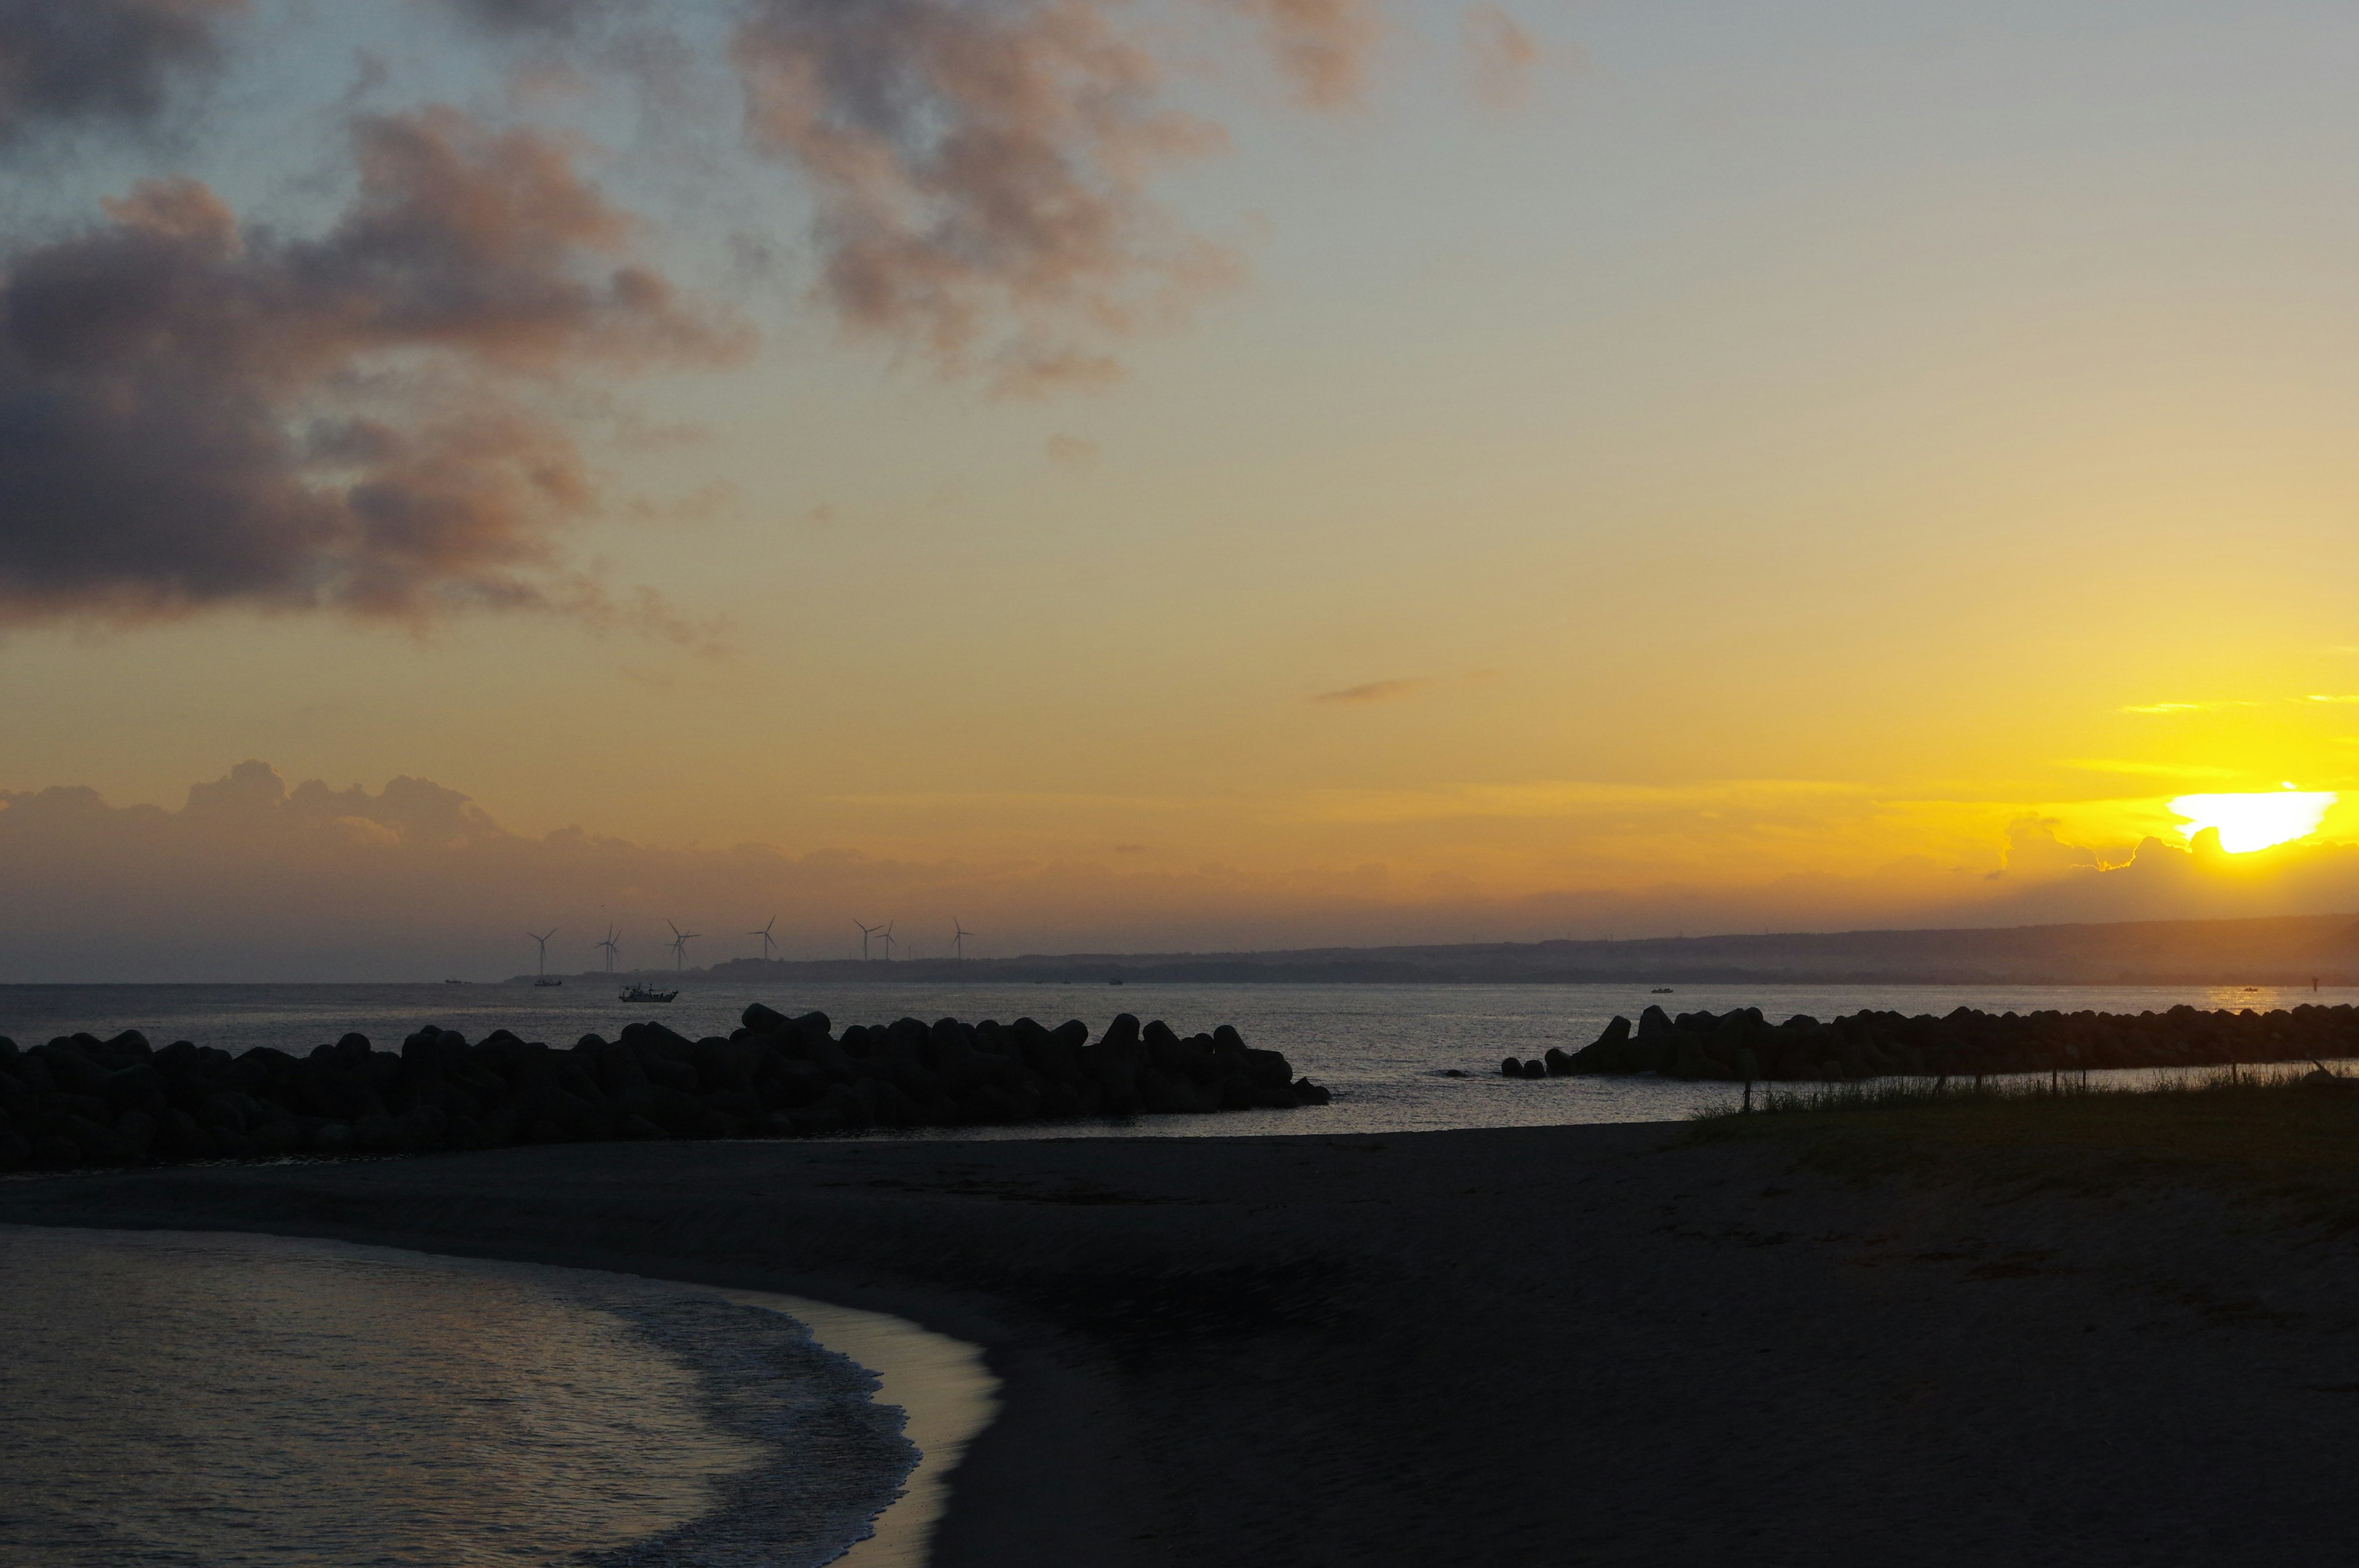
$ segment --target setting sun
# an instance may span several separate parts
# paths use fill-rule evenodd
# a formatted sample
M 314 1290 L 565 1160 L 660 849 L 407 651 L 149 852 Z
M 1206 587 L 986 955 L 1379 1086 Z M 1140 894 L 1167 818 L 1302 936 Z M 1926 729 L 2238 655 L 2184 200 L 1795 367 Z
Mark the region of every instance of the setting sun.
M 2333 792 L 2299 792 L 2288 787 L 2281 792 L 2188 795 L 2169 801 L 2170 810 L 2184 819 L 2183 834 L 2190 840 L 2206 828 L 2218 828 L 2221 849 L 2229 853 L 2246 853 L 2300 838 L 2315 831 L 2338 797 Z

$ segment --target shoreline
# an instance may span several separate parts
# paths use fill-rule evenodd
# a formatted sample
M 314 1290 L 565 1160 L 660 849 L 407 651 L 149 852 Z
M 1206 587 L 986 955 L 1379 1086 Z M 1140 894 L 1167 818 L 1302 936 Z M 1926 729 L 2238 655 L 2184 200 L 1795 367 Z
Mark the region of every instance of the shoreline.
M 927 1502 L 907 1491 L 923 1459 L 906 1428 L 928 1424 L 927 1389 L 899 1388 L 907 1411 L 875 1397 L 881 1378 L 852 1348 L 908 1361 L 913 1327 L 875 1315 L 619 1272 L 250 1230 L 138 1229 L 5 1225 L 16 1356 L 49 1369 L 49 1386 L 0 1378 L 27 1400 L 26 1420 L 58 1441 L 20 1440 L 1 1524 L 14 1563 L 104 1562 L 83 1552 L 93 1510 L 114 1521 L 100 1536 L 125 1557 L 312 1558 L 338 1562 L 474 1560 L 521 1541 L 549 1562 L 766 1561 L 876 1568 L 923 1558 L 863 1552 L 878 1537 L 923 1540 Z M 195 1374 L 158 1425 L 155 1379 L 168 1368 Z M 135 1476 L 136 1495 L 108 1496 Z M 318 1530 L 288 1533 L 290 1515 Z
M 872 1532 L 832 1561 L 830 1568 L 923 1568 L 929 1562 L 932 1539 L 949 1503 L 949 1483 L 972 1443 L 990 1423 L 998 1410 L 999 1383 L 985 1368 L 981 1348 L 929 1330 L 900 1317 L 807 1298 L 765 1292 L 731 1290 L 720 1293 L 734 1303 L 776 1312 L 808 1328 L 814 1341 L 876 1377 L 875 1403 L 899 1408 L 904 1413 L 903 1435 L 919 1450 L 919 1465 L 904 1478 L 902 1493 L 871 1521 Z
M 1231 1564 L 1821 1563 L 1851 1554 L 1921 1563 L 2201 1564 L 2336 1561 L 2341 1454 L 2359 1432 L 2359 1401 L 2316 1391 L 2359 1382 L 2352 1249 L 2271 1231 L 2229 1196 L 2169 1182 L 2109 1192 L 1858 1180 L 1799 1167 L 1792 1144 L 1696 1145 L 1658 1123 L 1357 1137 L 563 1146 L 363 1162 L 61 1175 L 0 1184 L 0 1220 L 321 1235 L 789 1294 L 889 1314 L 980 1346 L 1005 1403 L 952 1475 L 932 1561 L 944 1568 Z

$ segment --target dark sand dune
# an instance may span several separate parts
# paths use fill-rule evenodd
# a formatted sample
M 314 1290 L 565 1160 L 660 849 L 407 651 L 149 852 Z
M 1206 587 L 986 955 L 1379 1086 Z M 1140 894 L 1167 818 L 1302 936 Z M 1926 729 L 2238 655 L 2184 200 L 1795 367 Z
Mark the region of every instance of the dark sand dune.
M 1804 1173 L 1779 1141 L 1689 1145 L 1679 1129 L 1589 1126 L 1382 1138 L 560 1146 L 372 1161 L 21 1178 L 0 1184 L 0 1221 L 262 1229 L 766 1286 L 901 1313 L 987 1346 L 1008 1402 L 959 1474 L 937 1561 L 950 1565 L 1757 1563 L 2332 1564 L 2350 1561 L 2350 1456 L 2359 1449 L 2359 1279 L 2350 1247 L 2266 1205 L 2164 1179 L 1837 1178 Z

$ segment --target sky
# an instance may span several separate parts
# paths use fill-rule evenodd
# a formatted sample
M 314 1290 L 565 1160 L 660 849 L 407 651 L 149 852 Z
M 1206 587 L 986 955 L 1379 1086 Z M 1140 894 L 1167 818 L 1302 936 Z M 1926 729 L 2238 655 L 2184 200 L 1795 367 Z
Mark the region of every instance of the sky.
M 792 957 L 841 957 L 885 917 L 938 948 L 960 918 L 987 952 L 1233 947 L 2359 909 L 2359 624 L 2354 622 L 2359 214 L 2359 15 L 2322 4 L 1447 4 L 1430 0 L 0 0 L 0 979 L 404 977 L 520 968 L 515 928 L 779 930 Z M 2172 800 L 2287 787 L 2324 806 L 2314 832 L 2260 854 L 2217 854 Z

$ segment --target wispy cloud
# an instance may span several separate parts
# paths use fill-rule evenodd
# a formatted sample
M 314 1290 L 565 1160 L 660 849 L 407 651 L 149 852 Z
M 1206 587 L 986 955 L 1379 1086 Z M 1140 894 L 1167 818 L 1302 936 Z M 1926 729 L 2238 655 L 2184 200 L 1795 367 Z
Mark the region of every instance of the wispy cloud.
M 1315 820 L 1370 823 L 1430 821 L 1466 818 L 1626 817 L 1674 814 L 1684 817 L 1725 821 L 1734 813 L 1840 805 L 1871 806 L 1870 791 L 1857 784 L 1808 780 L 1733 780 L 1675 785 L 1628 784 L 1572 780 L 1448 786 L 1423 790 L 1317 790 L 1301 797 L 1299 812 Z
M 1321 704 L 1353 705 L 1381 702 L 1406 697 L 1438 684 L 1432 677 L 1414 677 L 1375 681 L 1315 695 L 1309 700 Z
M 1520 107 L 1530 95 L 1533 73 L 1539 58 L 1538 45 L 1507 12 L 1495 5 L 1479 5 L 1467 12 L 1462 25 L 1462 37 L 1475 94 L 1486 106 L 1504 111 Z
M 2152 762 L 2109 759 L 2074 759 L 2064 762 L 2062 765 L 2080 770 L 2136 776 L 2152 776 L 2170 778 L 2227 778 L 2239 776 L 2239 770 L 2210 765 Z
M 1151 175 L 1173 162 L 1221 150 L 1224 131 L 1165 102 L 1159 59 L 1101 0 L 752 0 L 732 42 L 755 146 L 799 168 L 816 200 L 821 297 L 852 328 L 897 341 L 951 373 L 980 373 L 1002 391 L 1027 393 L 1118 375 L 1107 341 L 1181 313 L 1202 293 L 1232 283 L 1240 265 L 1229 249 L 1189 232 L 1150 195 Z M 1253 21 L 1303 103 L 1339 107 L 1353 97 L 1375 22 L 1371 0 L 1226 0 Z
M 1308 699 L 1314 704 L 1359 705 L 1383 702 L 1408 697 L 1431 687 L 1483 682 L 1496 679 L 1500 672 L 1494 669 L 1481 669 L 1446 676 L 1422 676 L 1380 680 L 1314 695 Z
M 2197 701 L 2177 701 L 2125 706 L 2118 710 L 2126 714 L 2148 716 L 2166 716 L 2303 703 L 2329 705 L 2359 705 L 2359 694 L 2310 694 L 2305 696 L 2261 699 L 2225 699 Z

